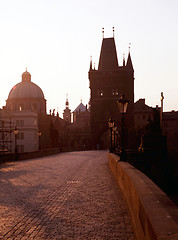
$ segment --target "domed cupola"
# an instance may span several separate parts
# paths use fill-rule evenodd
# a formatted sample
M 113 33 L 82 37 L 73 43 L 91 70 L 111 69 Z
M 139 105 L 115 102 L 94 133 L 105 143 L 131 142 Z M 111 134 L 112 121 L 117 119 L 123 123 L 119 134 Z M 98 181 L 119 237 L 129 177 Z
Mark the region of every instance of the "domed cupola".
M 6 101 L 6 104 L 7 110 L 14 111 L 31 110 L 37 112 L 42 112 L 42 113 L 46 112 L 46 100 L 45 100 L 43 92 L 39 86 L 32 82 L 31 81 L 31 74 L 26 70 L 22 75 L 22 80 L 21 82 L 16 84 L 11 90 Z
M 26 70 L 22 75 L 22 82 L 31 82 L 31 75 L 28 71 L 27 73 L 27 67 Z

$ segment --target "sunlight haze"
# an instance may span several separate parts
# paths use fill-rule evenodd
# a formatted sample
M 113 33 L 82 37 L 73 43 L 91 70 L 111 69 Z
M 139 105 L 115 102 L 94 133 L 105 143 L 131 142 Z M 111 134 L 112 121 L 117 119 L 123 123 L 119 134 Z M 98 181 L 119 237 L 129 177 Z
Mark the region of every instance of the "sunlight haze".
M 164 111 L 178 110 L 177 98 L 178 82 L 178 16 L 177 12 L 178 6 L 178 2 L 173 0 L 154 0 L 144 1 L 138 0 L 134 1 L 128 0 L 125 1 L 115 0 L 108 1 L 104 0 L 93 0 L 87 1 L 83 0 L 68 0 L 64 1 L 56 0 L 15 0 L 0 0 L 0 28 L 1 32 L 0 45 L 0 79 L 1 83 L 0 94 L 0 107 L 4 106 L 8 97 L 9 92 L 14 85 L 21 81 L 21 75 L 26 69 L 30 72 L 32 82 L 36 83 L 43 91 L 47 102 L 47 113 L 51 109 L 58 109 L 60 118 L 65 107 L 66 95 L 68 93 L 69 106 L 72 111 L 80 104 L 81 98 L 84 105 L 88 103 L 90 96 L 88 74 L 91 55 L 97 70 L 102 40 L 102 29 L 104 26 L 104 38 L 113 37 L 112 27 L 115 27 L 115 40 L 119 63 L 121 67 L 124 53 L 127 60 L 129 42 L 132 61 L 135 73 L 135 102 L 140 98 L 145 98 L 147 105 L 154 107 L 160 104 L 160 100 L 161 92 L 164 92 Z

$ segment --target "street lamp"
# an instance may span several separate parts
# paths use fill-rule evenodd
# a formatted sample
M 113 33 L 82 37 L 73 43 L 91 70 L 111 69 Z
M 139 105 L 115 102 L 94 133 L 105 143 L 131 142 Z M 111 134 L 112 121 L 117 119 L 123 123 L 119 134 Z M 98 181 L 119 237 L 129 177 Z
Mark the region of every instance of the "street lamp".
M 113 127 L 114 137 L 114 151 L 116 147 L 116 137 L 117 131 L 117 127 Z
M 124 122 L 125 116 L 124 116 L 126 113 L 129 101 L 126 99 L 124 93 L 120 99 L 119 99 L 117 103 L 118 103 L 119 110 L 121 115 L 122 124 L 121 139 L 121 154 L 120 158 L 122 161 L 126 161 L 125 143 L 124 139 L 125 141 L 124 126 Z
M 40 138 L 42 134 L 41 131 L 38 131 L 39 141 L 39 151 L 40 149 Z
M 13 130 L 13 131 L 15 138 L 15 151 L 14 149 L 15 156 L 15 160 L 18 160 L 18 156 L 17 145 L 17 136 L 19 132 L 19 130 L 15 127 Z
M 111 116 L 108 122 L 108 123 L 110 130 L 111 139 L 110 148 L 110 152 L 113 152 L 112 141 L 112 130 L 114 126 L 114 120 L 113 122 L 112 118 Z

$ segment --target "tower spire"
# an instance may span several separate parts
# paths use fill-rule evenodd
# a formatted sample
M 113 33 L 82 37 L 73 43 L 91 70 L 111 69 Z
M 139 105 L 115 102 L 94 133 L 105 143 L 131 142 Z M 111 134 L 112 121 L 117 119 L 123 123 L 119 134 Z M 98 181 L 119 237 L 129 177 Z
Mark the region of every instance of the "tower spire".
M 66 94 L 66 108 L 64 110 L 63 115 L 63 119 L 69 123 L 71 123 L 71 110 L 69 109 L 68 94 Z

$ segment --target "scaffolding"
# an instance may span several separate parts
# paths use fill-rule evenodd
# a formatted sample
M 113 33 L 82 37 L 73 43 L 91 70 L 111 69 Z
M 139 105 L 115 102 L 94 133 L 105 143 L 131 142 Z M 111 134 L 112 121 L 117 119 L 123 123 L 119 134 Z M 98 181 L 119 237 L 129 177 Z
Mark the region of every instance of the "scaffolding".
M 7 153 L 12 153 L 12 138 L 13 126 L 11 120 L 11 118 L 9 122 L 8 121 L 0 120 L 0 155 Z

